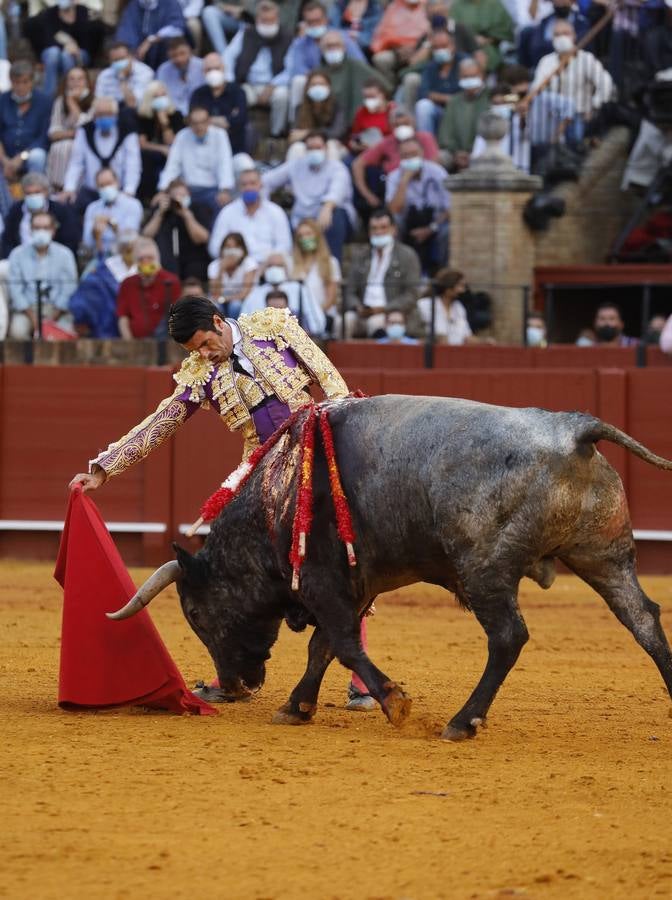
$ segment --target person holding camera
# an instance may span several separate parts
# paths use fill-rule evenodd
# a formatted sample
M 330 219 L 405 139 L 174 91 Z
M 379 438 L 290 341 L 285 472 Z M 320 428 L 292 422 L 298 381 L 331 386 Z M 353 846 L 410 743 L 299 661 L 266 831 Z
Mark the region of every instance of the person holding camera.
M 183 279 L 193 276 L 205 281 L 209 259 L 207 245 L 213 217 L 211 207 L 206 203 L 194 201 L 187 185 L 182 179 L 176 178 L 168 185 L 167 190 L 156 195 L 149 219 L 142 232 L 144 236 L 154 239 L 158 246 L 163 267 Z
M 121 192 L 117 175 L 110 167 L 104 167 L 99 170 L 96 176 L 96 182 L 99 198 L 86 207 L 84 218 L 82 243 L 85 248 L 101 257 L 108 257 L 118 252 L 118 237 L 119 229 L 138 231 L 142 220 L 143 212 L 141 203 L 135 198 Z

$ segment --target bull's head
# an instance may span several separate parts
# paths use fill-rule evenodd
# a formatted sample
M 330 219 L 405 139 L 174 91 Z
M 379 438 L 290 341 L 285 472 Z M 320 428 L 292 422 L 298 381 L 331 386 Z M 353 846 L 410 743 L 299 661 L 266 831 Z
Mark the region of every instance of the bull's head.
M 192 629 L 206 647 L 214 662 L 221 689 L 229 700 L 246 699 L 262 686 L 265 676 L 265 662 L 270 656 L 270 648 L 277 637 L 281 617 L 261 613 L 269 608 L 239 573 L 233 578 L 218 565 L 216 573 L 212 571 L 209 561 L 200 552 L 194 556 L 174 543 L 177 559 L 166 563 L 153 573 L 124 607 L 116 612 L 106 614 L 110 619 L 120 620 L 135 615 L 149 604 L 153 598 L 172 583 L 176 584 L 183 612 Z

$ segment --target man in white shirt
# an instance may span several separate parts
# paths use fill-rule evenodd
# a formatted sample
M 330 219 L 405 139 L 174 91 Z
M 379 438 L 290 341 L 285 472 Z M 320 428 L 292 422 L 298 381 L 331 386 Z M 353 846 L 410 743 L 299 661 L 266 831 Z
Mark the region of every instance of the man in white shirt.
M 118 235 L 121 228 L 138 232 L 142 220 L 143 212 L 141 203 L 136 199 L 126 195 L 120 191 L 118 178 L 111 168 L 103 168 L 97 173 L 96 180 L 99 198 L 88 205 L 85 212 L 82 243 L 88 249 L 106 257 L 118 253 Z
M 166 164 L 160 176 L 158 186 L 160 191 L 164 191 L 170 183 L 179 178 L 186 182 L 193 200 L 209 204 L 215 211 L 229 202 L 235 181 L 230 141 L 226 131 L 210 124 L 209 110 L 195 106 L 189 111 L 188 126 L 179 132 L 170 148 Z
M 133 57 L 128 46 L 121 42 L 114 42 L 109 45 L 108 51 L 109 67 L 101 71 L 96 81 L 95 96 L 100 97 L 113 97 L 118 103 L 134 109 L 140 104 L 146 89 L 155 76 L 151 68 Z
M 229 233 L 236 232 L 242 234 L 250 254 L 262 265 L 272 253 L 292 254 L 292 237 L 287 215 L 281 207 L 262 196 L 262 178 L 256 169 L 241 171 L 238 180 L 239 197 L 222 209 L 214 223 L 208 247 L 209 253 L 213 259 L 218 257 L 223 241 Z

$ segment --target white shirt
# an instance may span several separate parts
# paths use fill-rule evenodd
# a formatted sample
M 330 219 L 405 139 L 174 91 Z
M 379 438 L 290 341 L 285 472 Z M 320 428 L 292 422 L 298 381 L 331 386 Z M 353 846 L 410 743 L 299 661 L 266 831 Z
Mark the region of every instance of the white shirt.
M 346 166 L 339 160 L 327 160 L 318 167 L 311 166 L 306 155 L 286 162 L 265 172 L 262 179 L 264 187 L 270 193 L 288 184 L 291 188 L 294 199 L 291 215 L 292 225 L 295 229 L 303 219 L 309 218 L 316 219 L 323 203 L 331 202 L 345 210 L 352 225 L 355 226 L 356 218 L 353 202 L 353 188 L 350 174 Z
M 107 204 L 101 199 L 92 202 L 86 208 L 84 218 L 82 244 L 91 249 L 95 249 L 96 244 L 93 232 L 94 221 L 97 216 L 106 216 L 116 223 L 119 229 L 128 229 L 139 232 L 142 220 L 143 212 L 142 204 L 136 199 L 120 192 L 113 203 Z M 102 249 L 104 253 L 115 252 L 116 246 L 117 232 L 108 225 L 102 235 Z
M 262 284 L 254 287 L 243 303 L 241 314 L 248 314 L 265 308 L 267 294 L 276 288 L 284 292 L 287 296 L 289 309 L 298 319 L 300 314 L 300 324 L 311 335 L 323 335 L 326 328 L 326 316 L 324 311 L 311 294 L 304 282 L 303 286 L 298 282 L 289 280 L 277 285 Z
M 248 255 L 242 259 L 237 267 L 229 274 L 221 265 L 221 259 L 215 259 L 208 265 L 207 274 L 210 281 L 217 283 L 218 296 L 216 300 L 220 302 L 237 298 L 240 294 L 246 275 L 253 271 L 257 271 L 259 264 L 254 258 Z
M 83 128 L 77 128 L 70 157 L 64 178 L 64 191 L 74 192 L 82 185 L 96 191 L 95 178 L 102 165 L 101 161 L 89 147 Z M 141 169 L 141 160 L 139 140 L 136 132 L 127 135 L 111 160 L 110 166 L 116 174 L 122 190 L 130 196 L 134 196 L 140 181 Z M 95 146 L 102 156 L 107 157 L 117 142 L 117 130 L 115 127 L 108 136 L 96 132 L 94 139 Z
M 251 362 L 242 350 L 243 340 L 243 336 L 240 327 L 234 319 L 225 318 L 225 320 L 232 330 L 233 348 L 233 352 L 243 368 L 250 376 L 254 377 L 254 368 Z
M 566 67 L 559 74 L 552 77 L 546 89 L 574 100 L 578 114 L 586 115 L 597 109 L 613 98 L 614 84 L 610 74 L 593 54 L 580 49 L 572 58 Z M 546 80 L 560 66 L 560 57 L 555 51 L 540 59 L 534 74 L 533 88 Z
M 435 336 L 441 338 L 445 338 L 447 344 L 454 346 L 462 345 L 473 334 L 469 325 L 465 306 L 458 300 L 453 300 L 448 311 L 442 301 L 437 296 L 435 311 Z M 422 297 L 417 304 L 418 310 L 423 323 L 429 327 L 431 320 L 432 297 Z
M 158 184 L 159 190 L 165 190 L 174 179 L 181 178 L 192 188 L 215 188 L 220 191 L 233 189 L 235 182 L 230 141 L 226 130 L 210 124 L 203 141 L 199 140 L 190 128 L 185 128 L 178 132 L 170 148 L 166 164 L 160 176 Z
M 124 101 L 123 88 L 124 83 L 128 84 L 138 106 L 141 102 L 144 94 L 149 84 L 155 77 L 154 71 L 146 64 L 136 59 L 132 60 L 130 76 L 124 81 L 120 78 L 112 67 L 105 68 L 100 73 L 96 81 L 95 92 L 95 97 L 111 97 L 120 102 Z
M 383 248 L 381 254 L 377 248 L 372 248 L 371 264 L 367 280 L 367 285 L 362 302 L 364 306 L 376 308 L 385 307 L 387 303 L 384 281 L 390 262 L 395 242 L 390 242 L 390 244 Z
M 232 232 L 238 232 L 243 236 L 250 255 L 261 264 L 273 253 L 290 254 L 292 247 L 292 240 L 290 228 L 286 213 L 280 206 L 266 199 L 262 199 L 257 210 L 251 215 L 240 197 L 222 208 L 214 222 L 208 247 L 209 254 L 213 259 L 218 257 L 225 237 Z

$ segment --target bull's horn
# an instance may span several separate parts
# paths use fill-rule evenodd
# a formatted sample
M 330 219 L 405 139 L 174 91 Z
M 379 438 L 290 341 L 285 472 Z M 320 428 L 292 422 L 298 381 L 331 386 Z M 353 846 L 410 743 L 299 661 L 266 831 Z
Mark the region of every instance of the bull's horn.
M 107 617 L 114 620 L 123 620 L 136 614 L 148 605 L 153 598 L 179 577 L 180 567 L 177 560 L 171 560 L 163 565 L 153 573 L 124 607 L 115 612 L 105 613 Z

